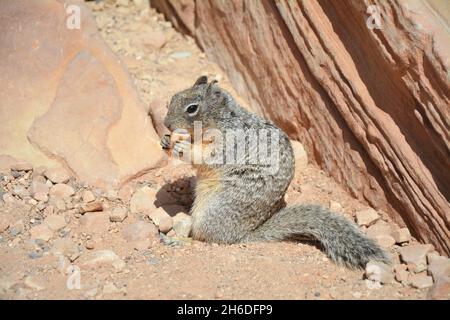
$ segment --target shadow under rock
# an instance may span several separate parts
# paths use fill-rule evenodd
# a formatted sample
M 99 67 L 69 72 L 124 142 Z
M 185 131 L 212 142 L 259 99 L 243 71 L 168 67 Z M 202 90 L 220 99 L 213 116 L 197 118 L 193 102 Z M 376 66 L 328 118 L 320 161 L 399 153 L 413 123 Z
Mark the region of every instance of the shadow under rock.
M 182 212 L 189 214 L 194 199 L 195 177 L 184 177 L 171 182 L 169 182 L 164 185 L 157 191 L 156 195 L 156 199 L 154 203 L 156 207 L 160 207 L 164 209 L 171 217 L 175 216 L 177 213 Z

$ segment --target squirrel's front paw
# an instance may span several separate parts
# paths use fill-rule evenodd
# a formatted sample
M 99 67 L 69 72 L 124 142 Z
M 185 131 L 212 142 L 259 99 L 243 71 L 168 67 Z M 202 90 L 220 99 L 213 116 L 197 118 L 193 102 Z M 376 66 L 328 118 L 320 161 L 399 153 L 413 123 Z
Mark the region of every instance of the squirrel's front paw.
M 191 145 L 190 141 L 184 140 L 180 141 L 178 141 L 174 144 L 173 149 L 173 154 L 175 157 L 182 158 L 180 157 L 188 156 L 190 151 Z
M 171 136 L 169 134 L 165 134 L 162 138 L 160 142 L 160 146 L 161 145 L 163 149 L 170 149 L 171 147 Z

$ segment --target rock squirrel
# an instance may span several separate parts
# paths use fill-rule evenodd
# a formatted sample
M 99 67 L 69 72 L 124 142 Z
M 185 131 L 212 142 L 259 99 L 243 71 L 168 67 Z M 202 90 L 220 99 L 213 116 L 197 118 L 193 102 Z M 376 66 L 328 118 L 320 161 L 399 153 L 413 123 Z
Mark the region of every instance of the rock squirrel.
M 205 131 L 211 128 L 226 138 L 220 143 L 201 142 L 202 151 L 207 150 L 207 155 L 228 160 L 195 163 L 197 178 L 194 202 L 191 211 L 193 220 L 192 235 L 194 239 L 225 244 L 260 241 L 302 240 L 306 237 L 318 240 L 325 251 L 334 262 L 354 268 L 363 268 L 371 260 L 389 263 L 389 259 L 385 252 L 348 220 L 317 205 L 296 205 L 285 207 L 284 196 L 293 177 L 295 164 L 293 150 L 289 139 L 285 133 L 271 122 L 242 108 L 229 93 L 218 86 L 217 81 L 208 82 L 207 76 L 201 76 L 192 87 L 178 93 L 172 97 L 164 123 L 173 134 L 162 137 L 161 144 L 164 149 L 168 149 L 178 156 L 190 153 L 195 149 L 191 139 L 172 140 L 174 132 L 184 131 L 190 137 L 195 136 L 195 124 L 201 124 L 202 135 L 206 136 Z M 273 132 L 278 135 L 278 148 L 270 154 L 262 152 L 261 143 L 249 143 L 262 140 L 250 140 L 253 132 L 264 132 L 263 136 L 268 136 L 265 142 L 275 142 L 275 137 L 266 133 Z M 225 156 L 226 151 L 224 145 L 231 146 L 231 151 L 238 153 L 230 162 Z M 276 159 L 276 162 L 255 160 L 256 153 L 265 160 Z M 244 145 L 243 151 L 239 152 L 238 147 Z M 230 132 L 239 134 L 229 137 Z

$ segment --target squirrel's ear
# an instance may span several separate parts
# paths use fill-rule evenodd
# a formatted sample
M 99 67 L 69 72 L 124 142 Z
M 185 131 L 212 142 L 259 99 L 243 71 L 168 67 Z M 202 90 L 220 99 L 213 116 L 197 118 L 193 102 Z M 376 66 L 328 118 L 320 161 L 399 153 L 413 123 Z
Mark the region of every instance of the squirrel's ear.
M 206 84 L 207 84 L 208 80 L 207 76 L 203 76 L 199 77 L 196 81 L 194 85 L 194 87 L 199 85 Z
M 220 89 L 216 84 L 219 82 L 216 80 L 212 80 L 208 86 L 207 89 L 207 93 L 208 95 L 213 94 L 217 96 L 220 96 Z

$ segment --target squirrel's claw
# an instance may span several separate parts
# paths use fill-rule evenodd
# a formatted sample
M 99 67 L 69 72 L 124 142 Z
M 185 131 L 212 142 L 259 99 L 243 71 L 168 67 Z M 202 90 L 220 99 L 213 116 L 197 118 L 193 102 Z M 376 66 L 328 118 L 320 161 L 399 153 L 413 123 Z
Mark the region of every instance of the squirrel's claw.
M 171 142 L 171 138 L 170 135 L 167 134 L 163 136 L 160 142 L 160 146 L 161 145 L 163 149 L 170 149 Z
M 180 158 L 184 155 L 188 154 L 188 153 L 190 149 L 190 142 L 185 140 L 181 141 L 179 141 L 174 144 L 173 151 L 173 155 Z

